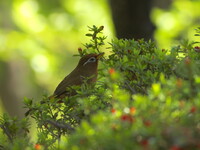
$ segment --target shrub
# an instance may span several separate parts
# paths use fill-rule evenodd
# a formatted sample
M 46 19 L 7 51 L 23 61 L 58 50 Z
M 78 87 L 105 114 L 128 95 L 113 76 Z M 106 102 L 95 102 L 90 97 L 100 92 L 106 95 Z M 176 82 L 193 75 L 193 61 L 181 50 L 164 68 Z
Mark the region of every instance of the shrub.
M 38 131 L 38 139 L 35 149 L 96 149 L 102 150 L 109 149 L 138 149 L 136 150 L 151 149 L 155 150 L 164 149 L 174 150 L 195 149 L 200 149 L 200 135 L 199 129 L 200 119 L 200 101 L 200 75 L 199 60 L 200 56 L 198 43 L 194 42 L 183 41 L 177 46 L 169 50 L 157 48 L 153 41 L 113 39 L 110 44 L 111 54 L 101 60 L 99 72 L 99 81 L 94 85 L 84 85 L 80 87 L 73 87 L 78 93 L 77 95 L 63 99 L 64 103 L 58 103 L 56 99 L 48 100 L 46 96 L 42 101 L 33 103 L 31 99 L 25 99 L 25 105 L 31 110 L 30 116 L 36 120 Z M 85 45 L 85 49 L 79 48 L 78 52 L 81 56 L 88 53 L 101 51 L 101 47 L 104 43 L 105 37 L 100 34 L 104 27 L 89 27 L 90 32 L 86 36 L 91 37 L 91 41 Z M 16 132 L 11 146 L 24 141 L 15 141 L 20 135 Z M 8 118 L 3 118 L 1 127 Z M 5 141 L 9 141 L 9 137 L 7 134 L 7 138 L 3 136 Z M 24 147 L 30 146 L 30 141 L 27 143 Z M 2 146 L 5 147 L 9 144 L 5 142 Z M 7 131 L 2 128 L 5 134 Z

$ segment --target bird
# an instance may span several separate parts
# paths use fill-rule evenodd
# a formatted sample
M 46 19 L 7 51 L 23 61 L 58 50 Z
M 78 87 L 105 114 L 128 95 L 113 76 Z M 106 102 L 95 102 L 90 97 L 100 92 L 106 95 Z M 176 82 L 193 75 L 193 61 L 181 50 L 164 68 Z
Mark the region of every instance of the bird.
M 80 59 L 78 64 L 72 72 L 68 75 L 59 83 L 54 92 L 52 96 L 48 97 L 51 99 L 51 98 L 62 99 L 66 97 L 67 96 L 72 96 L 76 94 L 77 93 L 73 90 L 70 90 L 70 87 L 75 86 L 80 86 L 84 83 L 91 84 L 91 83 L 95 83 L 97 79 L 98 71 L 97 72 L 99 58 L 101 58 L 104 54 L 105 53 L 100 53 L 98 54 L 89 54 L 85 55 Z
M 97 54 L 89 54 L 85 55 L 80 59 L 78 64 L 72 72 L 68 75 L 59 83 L 54 92 L 53 95 L 50 96 L 46 99 L 59 99 L 58 102 L 61 103 L 64 101 L 60 100 L 68 96 L 69 97 L 75 95 L 76 95 L 76 91 L 72 90 L 70 90 L 70 87 L 75 86 L 80 86 L 84 83 L 90 84 L 96 82 L 98 73 L 97 68 L 98 70 L 98 62 L 100 58 L 104 55 L 104 53 L 101 53 Z M 29 116 L 27 115 L 31 114 L 29 113 L 35 109 L 31 108 L 25 114 L 25 116 Z M 41 104 L 47 103 L 45 101 L 41 101 Z

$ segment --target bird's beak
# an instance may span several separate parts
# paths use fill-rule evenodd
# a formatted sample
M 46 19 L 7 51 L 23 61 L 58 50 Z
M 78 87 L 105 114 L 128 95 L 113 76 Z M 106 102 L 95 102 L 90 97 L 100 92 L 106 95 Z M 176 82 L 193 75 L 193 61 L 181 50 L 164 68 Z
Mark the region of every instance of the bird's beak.
M 103 53 L 99 53 L 96 58 L 99 59 L 105 54 Z

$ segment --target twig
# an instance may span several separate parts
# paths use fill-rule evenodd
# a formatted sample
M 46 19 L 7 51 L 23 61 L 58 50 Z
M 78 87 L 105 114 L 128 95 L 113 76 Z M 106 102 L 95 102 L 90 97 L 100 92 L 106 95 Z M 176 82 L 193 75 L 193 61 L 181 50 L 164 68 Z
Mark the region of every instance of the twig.
M 66 129 L 74 131 L 74 127 L 73 129 L 70 125 L 64 124 L 59 123 L 51 120 L 47 120 L 46 122 L 58 128 L 62 129 Z
M 132 93 L 132 94 L 136 94 L 136 92 L 127 82 L 126 80 L 125 83 Z
M 7 129 L 7 128 L 4 127 L 4 125 L 0 125 L 0 126 L 3 130 L 6 135 L 7 135 L 9 140 L 10 140 L 11 144 L 13 142 L 12 137 L 10 133 Z

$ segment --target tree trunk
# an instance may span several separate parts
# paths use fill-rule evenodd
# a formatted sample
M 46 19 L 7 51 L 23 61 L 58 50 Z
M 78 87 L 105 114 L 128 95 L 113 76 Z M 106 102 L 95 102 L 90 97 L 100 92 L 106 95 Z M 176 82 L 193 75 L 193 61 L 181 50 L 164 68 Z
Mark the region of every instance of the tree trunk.
M 120 38 L 125 38 L 130 39 L 134 38 L 135 39 L 139 39 L 143 38 L 146 40 L 152 39 L 154 30 L 155 29 L 150 19 L 150 13 L 152 6 L 152 0 L 109 0 L 112 13 L 113 20 L 116 31 L 117 37 Z

